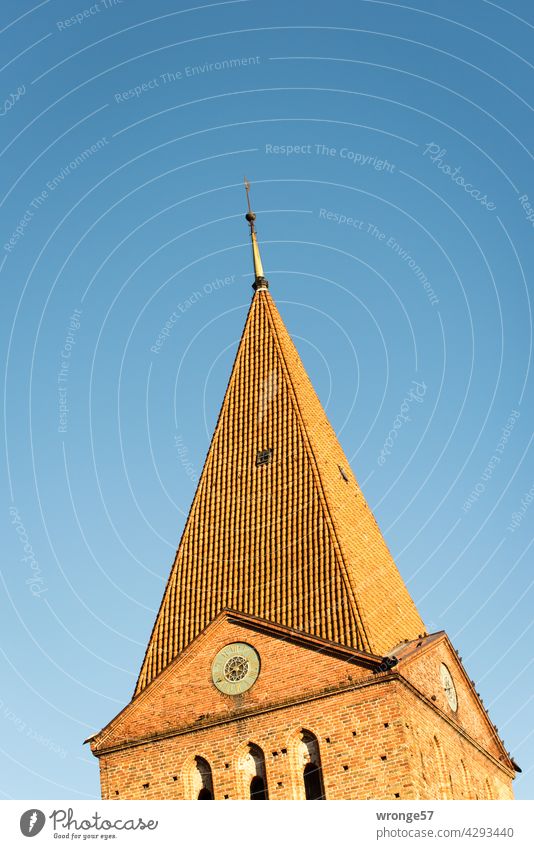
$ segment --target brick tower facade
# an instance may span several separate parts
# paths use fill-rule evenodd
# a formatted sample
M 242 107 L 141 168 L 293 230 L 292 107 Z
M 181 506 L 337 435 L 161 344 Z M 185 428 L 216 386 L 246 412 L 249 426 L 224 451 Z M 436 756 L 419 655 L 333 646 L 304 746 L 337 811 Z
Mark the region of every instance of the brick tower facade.
M 491 799 L 512 798 L 513 764 L 444 631 L 428 635 L 273 301 L 263 272 L 250 205 L 248 213 L 255 271 L 254 294 L 215 431 L 152 633 L 132 700 L 104 729 L 88 740 L 100 763 L 102 795 L 104 799 Z

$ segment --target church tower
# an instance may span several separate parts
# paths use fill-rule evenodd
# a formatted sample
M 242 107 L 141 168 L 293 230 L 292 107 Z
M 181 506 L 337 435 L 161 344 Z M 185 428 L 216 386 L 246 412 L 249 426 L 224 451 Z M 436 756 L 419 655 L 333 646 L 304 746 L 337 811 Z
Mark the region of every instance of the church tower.
M 445 632 L 428 635 L 271 296 L 264 273 L 246 183 L 254 272 L 253 297 L 209 451 L 164 593 L 131 702 L 99 733 L 88 739 L 99 764 L 103 799 L 512 799 L 511 783 L 517 766 L 506 751 Z

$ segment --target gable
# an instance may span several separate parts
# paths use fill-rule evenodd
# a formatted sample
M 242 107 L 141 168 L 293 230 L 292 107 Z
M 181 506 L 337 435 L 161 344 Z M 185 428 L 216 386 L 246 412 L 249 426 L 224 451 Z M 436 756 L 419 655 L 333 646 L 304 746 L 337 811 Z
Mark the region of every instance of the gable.
M 488 752 L 498 759 L 505 755 L 508 762 L 509 758 L 461 662 L 445 634 L 441 632 L 420 641 L 415 641 L 396 653 L 399 660 L 396 670 L 424 695 L 453 722 L 462 728 Z M 457 698 L 457 711 L 451 708 L 441 681 L 441 665 L 446 665 L 452 678 Z
M 155 680 L 91 741 L 93 753 L 128 742 L 187 729 L 226 719 L 232 719 L 241 714 L 305 699 L 315 694 L 372 678 L 381 659 L 349 653 L 341 647 L 307 640 L 304 636 L 287 632 L 274 633 L 267 623 L 246 621 L 224 613 L 215 621 Z M 218 690 L 212 679 L 212 664 L 218 652 L 230 643 L 245 643 L 253 647 L 260 657 L 261 667 L 258 678 L 249 690 L 237 696 L 226 695 Z

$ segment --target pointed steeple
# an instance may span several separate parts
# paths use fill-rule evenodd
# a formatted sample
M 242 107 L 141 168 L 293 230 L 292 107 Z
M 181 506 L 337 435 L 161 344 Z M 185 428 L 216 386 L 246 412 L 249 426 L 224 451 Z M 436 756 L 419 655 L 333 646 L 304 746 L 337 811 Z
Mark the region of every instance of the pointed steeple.
M 135 694 L 140 692 L 226 607 L 361 650 L 384 656 L 399 643 L 425 633 L 425 627 L 399 573 L 270 294 L 263 273 L 254 226 L 254 213 L 249 209 L 255 276 L 255 291 L 214 434 L 140 672 Z
M 251 210 L 250 193 L 250 185 L 245 176 L 244 182 L 246 193 L 248 210 L 245 217 L 249 224 L 252 248 L 254 273 L 255 277 L 253 285 L 253 289 L 269 289 L 269 282 L 265 279 L 255 227 L 256 214 Z

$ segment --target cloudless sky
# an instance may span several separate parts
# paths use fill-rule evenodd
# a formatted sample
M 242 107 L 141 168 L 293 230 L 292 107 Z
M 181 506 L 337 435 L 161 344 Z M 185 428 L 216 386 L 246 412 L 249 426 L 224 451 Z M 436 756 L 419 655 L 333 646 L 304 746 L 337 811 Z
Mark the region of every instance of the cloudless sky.
M 524 769 L 514 785 L 518 799 L 534 796 L 532 527 L 534 518 L 532 335 L 531 297 L 534 266 L 533 122 L 532 117 L 534 13 L 528 0 L 413 0 L 413 4 L 358 0 L 313 3 L 245 0 L 190 5 L 163 0 L 147 3 L 4 0 L 1 11 L 0 101 L 2 342 L 5 410 L 0 707 L 3 798 L 99 798 L 98 764 L 82 741 L 103 726 L 129 701 L 218 413 L 253 290 L 242 175 L 250 179 L 264 264 L 274 297 L 429 631 L 447 629 L 510 752 Z

